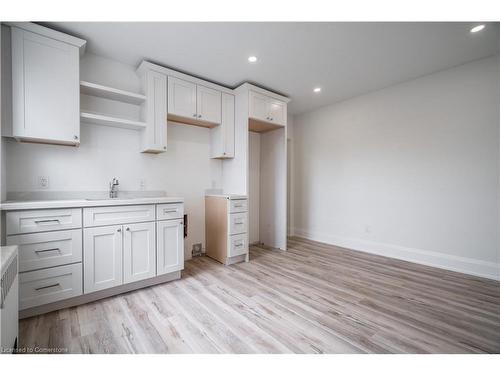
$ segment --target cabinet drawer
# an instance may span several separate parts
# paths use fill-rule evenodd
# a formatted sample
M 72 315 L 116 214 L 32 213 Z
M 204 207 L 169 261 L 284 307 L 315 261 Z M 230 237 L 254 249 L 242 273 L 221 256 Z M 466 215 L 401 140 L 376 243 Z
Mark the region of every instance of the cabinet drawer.
M 247 213 L 236 213 L 234 214 L 229 214 L 229 229 L 230 227 L 229 234 L 231 235 L 243 233 L 247 233 L 248 222 L 247 217 Z
M 182 219 L 184 214 L 183 205 L 182 203 L 173 203 L 171 204 L 158 204 L 157 207 L 157 220 L 180 219 Z
M 7 237 L 7 245 L 17 245 L 19 249 L 19 271 L 22 272 L 74 263 L 82 261 L 82 229 L 75 229 L 74 230 L 39 233 L 10 236 Z
M 229 237 L 229 246 L 228 257 L 232 257 L 237 256 L 248 253 L 248 245 L 247 234 L 245 233 L 243 234 L 233 235 Z
M 20 291 L 20 303 L 19 308 L 21 310 L 42 305 L 77 296 L 82 294 L 82 263 L 77 264 L 61 266 L 35 271 L 28 272 L 20 274 L 19 293 Z
M 113 225 L 139 222 L 154 221 L 155 219 L 155 205 L 131 205 L 129 206 L 95 207 L 89 208 L 84 208 L 83 215 L 84 226 L 87 227 Z
M 234 213 L 247 212 L 248 210 L 248 203 L 247 199 L 240 199 L 236 200 L 230 200 L 230 213 Z
M 16 211 L 7 212 L 6 217 L 6 231 L 7 235 L 27 233 L 43 232 L 48 231 L 67 229 L 80 228 L 82 223 L 81 213 L 81 209 L 77 208 L 78 209 L 56 209 L 38 210 Z

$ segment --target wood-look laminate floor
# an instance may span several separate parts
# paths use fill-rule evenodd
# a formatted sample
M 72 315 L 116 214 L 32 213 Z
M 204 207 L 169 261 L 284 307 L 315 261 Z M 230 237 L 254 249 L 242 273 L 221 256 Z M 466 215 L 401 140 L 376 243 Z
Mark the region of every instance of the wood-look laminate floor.
M 287 253 L 252 247 L 248 263 L 225 267 L 206 257 L 196 258 L 187 262 L 182 279 L 73 308 L 66 309 L 21 321 L 20 347 L 61 347 L 75 353 L 373 353 L 500 353 L 500 283 L 443 270 L 339 248 L 291 237 Z

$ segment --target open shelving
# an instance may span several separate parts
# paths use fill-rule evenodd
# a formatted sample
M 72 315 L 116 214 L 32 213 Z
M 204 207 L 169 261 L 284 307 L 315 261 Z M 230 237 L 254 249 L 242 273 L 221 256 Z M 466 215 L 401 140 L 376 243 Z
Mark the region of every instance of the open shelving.
M 85 112 L 81 112 L 80 117 L 82 121 L 99 125 L 115 127 L 136 130 L 141 130 L 146 128 L 146 123 L 144 122 L 126 119 L 109 116 L 95 113 Z
M 140 105 L 146 100 L 146 96 L 141 94 L 131 92 L 102 85 L 86 81 L 80 81 L 80 91 L 82 94 L 100 97 L 103 98 L 127 103 L 131 104 Z

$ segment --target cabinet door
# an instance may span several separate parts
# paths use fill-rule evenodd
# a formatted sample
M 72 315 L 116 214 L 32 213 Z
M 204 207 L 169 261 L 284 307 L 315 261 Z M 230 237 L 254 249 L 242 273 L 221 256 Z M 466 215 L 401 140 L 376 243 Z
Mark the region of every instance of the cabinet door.
M 270 121 L 277 124 L 285 126 L 286 124 L 286 120 L 287 110 L 286 103 L 283 102 L 278 100 L 273 99 L 269 99 L 269 113 Z
M 269 108 L 269 99 L 267 96 L 263 95 L 250 91 L 249 94 L 249 117 L 254 119 L 268 122 L 270 121 Z
M 210 129 L 211 147 L 211 158 L 230 158 L 234 157 L 235 127 L 235 99 L 233 95 L 222 93 L 222 111 L 221 124 Z
M 223 93 L 222 98 L 222 109 L 223 115 L 222 122 L 223 130 L 222 128 L 224 141 L 223 146 L 223 157 L 230 158 L 234 157 L 235 147 L 235 99 L 233 95 Z
M 84 292 L 88 293 L 116 286 L 121 285 L 123 280 L 122 277 L 122 225 L 114 226 L 87 228 L 84 231 Z
M 148 71 L 145 75 L 145 91 L 147 99 L 146 104 L 145 119 L 147 124 L 146 129 L 142 132 L 143 140 L 143 145 L 142 152 L 148 152 L 157 153 L 166 151 L 167 147 L 167 76 L 153 71 Z
M 217 124 L 221 124 L 221 92 L 217 90 L 198 85 L 197 88 L 197 118 L 200 120 Z
M 168 77 L 168 113 L 177 116 L 191 118 L 197 118 L 196 98 L 197 94 L 196 84 L 173 77 Z
M 157 275 L 165 274 L 176 271 L 182 270 L 184 267 L 184 249 L 183 226 L 183 220 L 181 219 L 157 222 Z
M 128 283 L 154 277 L 156 273 L 155 222 L 149 222 L 147 223 L 141 223 L 124 225 L 123 260 L 123 277 L 124 283 Z
M 79 51 L 77 47 L 36 34 L 13 27 L 12 32 L 12 64 L 13 136 L 20 138 L 43 141 L 48 143 L 73 144 L 78 144 L 80 136 L 79 93 Z

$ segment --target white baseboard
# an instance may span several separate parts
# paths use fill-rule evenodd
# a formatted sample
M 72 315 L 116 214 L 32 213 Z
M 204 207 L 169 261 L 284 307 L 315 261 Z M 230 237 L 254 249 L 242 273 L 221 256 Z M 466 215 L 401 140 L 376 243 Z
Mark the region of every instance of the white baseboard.
M 295 236 L 329 244 L 345 248 L 393 258 L 430 266 L 449 270 L 496 280 L 500 280 L 500 263 L 491 262 L 430 251 L 371 241 L 360 239 L 347 238 L 321 233 L 314 233 L 297 228 L 293 228 L 293 232 Z

